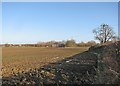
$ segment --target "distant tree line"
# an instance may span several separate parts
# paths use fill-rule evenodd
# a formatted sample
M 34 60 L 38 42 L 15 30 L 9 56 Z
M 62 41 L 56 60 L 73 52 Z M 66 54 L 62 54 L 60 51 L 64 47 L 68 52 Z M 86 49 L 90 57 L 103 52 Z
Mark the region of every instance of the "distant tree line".
M 43 42 L 39 42 L 35 44 L 8 44 L 0 45 L 0 46 L 11 47 L 9 46 L 16 47 L 88 47 L 93 46 L 97 44 L 99 44 L 94 41 L 89 41 L 85 43 L 86 42 L 75 43 L 77 42 L 73 39 L 70 40 L 62 41 L 59 42 L 55 41 Z M 94 29 L 93 30 L 94 35 L 95 39 L 99 41 L 100 43 L 101 44 L 113 42 L 118 41 L 120 41 L 120 37 L 118 37 L 116 36 L 114 31 L 112 30 L 114 29 L 107 24 L 101 24 L 98 28 Z
M 85 43 L 86 42 L 75 43 L 77 42 L 73 39 L 69 39 L 71 40 L 57 42 L 57 41 L 41 42 L 39 42 L 35 44 L 5 44 L 2 46 L 9 47 L 88 47 L 93 46 L 97 44 L 95 41 L 89 41 Z

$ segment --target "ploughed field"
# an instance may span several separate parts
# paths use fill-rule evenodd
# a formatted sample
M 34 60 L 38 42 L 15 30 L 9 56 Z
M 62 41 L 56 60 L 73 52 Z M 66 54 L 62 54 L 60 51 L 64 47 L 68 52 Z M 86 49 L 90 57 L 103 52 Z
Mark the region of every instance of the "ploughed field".
M 3 74 L 2 81 L 2 86 L 29 86 L 46 86 L 46 84 L 55 84 L 58 86 L 64 84 L 118 84 L 117 86 L 120 84 L 120 66 L 119 68 L 120 62 L 120 49 L 119 45 L 120 41 L 115 43 L 103 45 L 98 45 L 90 47 L 89 49 L 84 47 L 85 48 L 29 48 L 31 47 L 25 48 L 3 48 L 3 65 L 2 70 Z
M 25 47 L 5 47 L 3 48 L 2 49 L 2 76 L 4 77 L 8 77 L 16 74 L 18 73 L 22 74 L 21 73 L 29 72 L 27 71 L 38 69 L 41 67 L 50 63 L 54 63 L 58 61 L 60 61 L 76 54 L 82 52 L 86 51 L 88 49 L 87 47 L 75 48 L 41 48 Z

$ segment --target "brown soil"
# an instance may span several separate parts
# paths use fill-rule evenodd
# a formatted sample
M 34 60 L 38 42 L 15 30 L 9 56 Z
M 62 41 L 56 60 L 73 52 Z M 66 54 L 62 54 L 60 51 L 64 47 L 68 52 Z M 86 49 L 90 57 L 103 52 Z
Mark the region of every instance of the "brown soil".
M 116 42 L 111 44 L 94 47 L 93 47 L 87 51 L 74 55 L 70 57 L 57 62 L 53 62 L 43 66 L 38 69 L 31 70 L 27 72 L 23 73 L 19 73 L 8 77 L 3 77 L 3 85 L 9 84 L 10 85 L 19 85 L 24 86 L 22 85 L 37 86 L 41 86 L 47 84 L 57 84 L 55 85 L 64 84 L 120 84 L 120 67 L 119 69 L 120 63 L 120 46 L 119 48 L 120 42 Z M 98 64 L 98 60 L 102 60 L 100 61 L 104 63 L 104 67 L 103 64 Z M 98 69 L 99 71 L 99 72 L 97 71 Z M 99 68 L 101 67 L 102 69 Z

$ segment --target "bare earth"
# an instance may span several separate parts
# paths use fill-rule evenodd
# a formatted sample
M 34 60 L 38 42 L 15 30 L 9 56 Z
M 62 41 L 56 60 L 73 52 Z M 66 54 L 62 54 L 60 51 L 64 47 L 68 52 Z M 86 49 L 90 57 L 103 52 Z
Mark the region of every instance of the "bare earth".
M 3 67 L 2 69 L 3 73 L 2 82 L 2 86 L 7 86 L 5 85 L 14 86 L 46 86 L 46 84 L 55 84 L 59 86 L 59 85 L 66 84 L 110 84 L 117 84 L 114 86 L 119 86 L 120 82 L 120 67 L 119 69 L 120 61 L 120 49 L 119 44 L 120 42 L 110 44 L 106 45 L 93 46 L 88 49 L 89 48 L 3 48 Z
M 27 48 L 23 47 L 9 47 L 7 48 L 2 48 L 2 55 L 3 53 L 2 58 L 2 76 L 5 77 L 16 74 L 16 73 L 20 73 L 29 72 L 27 71 L 37 69 L 49 63 L 51 63 L 59 61 L 74 55 L 81 52 L 86 51 L 88 48 L 83 47 L 79 48 L 39 48 L 25 47 Z

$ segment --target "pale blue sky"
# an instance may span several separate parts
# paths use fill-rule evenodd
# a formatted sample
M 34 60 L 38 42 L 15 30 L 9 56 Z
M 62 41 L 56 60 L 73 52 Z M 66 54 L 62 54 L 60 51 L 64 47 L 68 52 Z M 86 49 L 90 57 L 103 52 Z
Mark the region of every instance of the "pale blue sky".
M 104 23 L 108 24 L 113 27 L 113 29 L 117 34 L 118 30 L 118 3 L 116 2 L 102 2 L 104 3 L 92 2 L 89 3 L 85 2 L 86 3 L 80 2 L 76 3 L 70 2 L 63 3 L 61 2 L 57 3 L 53 2 L 46 3 L 38 2 L 35 3 L 31 2 L 15 2 L 9 2 L 7 3 L 3 2 L 2 5 L 2 21 L 3 25 L 2 28 L 3 39 L 3 43 L 36 43 L 40 41 L 47 41 L 54 40 L 58 41 L 65 40 L 72 38 L 76 40 L 77 42 L 84 41 L 94 40 L 94 36 L 92 32 L 93 29 L 98 27 L 100 24 Z

